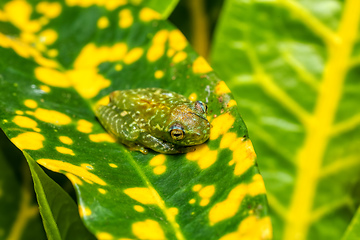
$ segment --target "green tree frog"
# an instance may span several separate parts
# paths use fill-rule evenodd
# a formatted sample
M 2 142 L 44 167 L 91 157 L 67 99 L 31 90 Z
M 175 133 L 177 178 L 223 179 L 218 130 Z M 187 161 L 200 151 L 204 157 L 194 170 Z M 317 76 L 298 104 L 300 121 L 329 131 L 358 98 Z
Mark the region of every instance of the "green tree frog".
M 184 153 L 196 150 L 194 146 L 205 142 L 209 138 L 210 132 L 210 124 L 206 116 L 207 112 L 207 108 L 206 104 L 200 101 L 191 101 L 179 94 L 167 90 L 156 88 L 141 88 L 143 89 L 122 90 L 114 91 L 109 95 L 110 101 L 108 105 L 101 105 L 95 108 L 95 113 L 100 122 L 107 131 L 132 150 L 139 151 L 146 155 L 149 148 L 157 152 L 168 154 Z

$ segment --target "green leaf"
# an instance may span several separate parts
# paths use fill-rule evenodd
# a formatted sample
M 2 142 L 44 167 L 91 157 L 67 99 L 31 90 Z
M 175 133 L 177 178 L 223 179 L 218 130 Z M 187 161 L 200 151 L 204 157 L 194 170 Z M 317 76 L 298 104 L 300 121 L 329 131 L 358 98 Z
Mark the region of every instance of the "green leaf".
M 359 239 L 360 237 L 360 208 L 358 208 L 358 209 L 352 220 L 345 233 L 343 237 L 342 236 L 342 240 L 346 240 Z
M 142 2 L 142 6 L 146 6 L 160 13 L 163 19 L 166 19 L 172 12 L 176 6 L 178 4 L 179 0 L 170 0 L 166 1 L 160 0 L 148 0 L 143 3 Z
M 14 147 L 12 143 L 8 140 L 2 131 L 0 129 L 0 239 L 46 239 L 45 233 L 43 229 L 39 212 L 33 192 L 30 174 L 25 162 L 20 162 L 24 159 L 20 151 Z
M 40 211 L 48 239 L 96 239 L 87 230 L 84 226 L 77 211 L 77 207 L 75 203 L 69 195 L 55 182 L 51 179 L 25 151 L 24 153 L 30 168 L 34 182 L 35 190 L 40 208 Z
M 255 154 L 244 123 L 241 118 L 228 88 L 215 74 L 207 63 L 193 51 L 182 34 L 151 9 L 128 5 L 121 5 L 119 1 L 96 2 L 77 0 L 62 2 L 40 2 L 10 1 L 4 5 L 1 16 L 7 25 L 18 28 L 19 34 L 0 34 L 0 55 L 5 57 L 0 59 L 0 124 L 11 141 L 38 163 L 51 170 L 65 174 L 73 183 L 78 196 L 80 213 L 87 227 L 99 239 L 224 239 L 244 237 L 270 239 L 272 233 L 263 182 L 256 165 Z M 107 134 L 94 116 L 93 107 L 108 100 L 107 95 L 115 90 L 141 87 L 159 87 L 175 91 L 193 100 L 198 99 L 208 102 L 209 118 L 212 125 L 210 140 L 191 153 L 179 155 L 165 155 L 151 152 L 147 155 L 131 151 Z
M 360 43 L 359 25 L 360 21 L 360 2 L 356 0 L 340 1 L 239 1 L 227 0 L 217 31 L 212 53 L 213 66 L 226 81 L 238 99 L 238 106 L 249 128 L 249 134 L 252 138 L 259 157 L 259 165 L 265 181 L 276 239 L 338 239 L 342 236 L 354 213 L 360 199 L 358 194 L 360 162 L 360 113 L 358 106 L 360 99 L 359 65 Z

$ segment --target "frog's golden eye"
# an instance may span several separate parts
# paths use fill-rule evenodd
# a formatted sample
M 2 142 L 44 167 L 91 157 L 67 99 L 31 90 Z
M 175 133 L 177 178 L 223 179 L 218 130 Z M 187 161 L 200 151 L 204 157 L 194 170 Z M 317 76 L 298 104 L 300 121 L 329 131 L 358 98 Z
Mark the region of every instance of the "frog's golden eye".
M 183 128 L 180 124 L 174 124 L 174 125 L 170 127 L 170 134 L 172 138 L 172 139 L 176 140 L 180 140 L 184 138 L 185 136 L 185 132 Z
M 201 112 L 202 113 L 206 113 L 207 115 L 207 109 L 208 111 L 207 105 L 201 101 L 196 101 L 195 104 L 195 108 Z

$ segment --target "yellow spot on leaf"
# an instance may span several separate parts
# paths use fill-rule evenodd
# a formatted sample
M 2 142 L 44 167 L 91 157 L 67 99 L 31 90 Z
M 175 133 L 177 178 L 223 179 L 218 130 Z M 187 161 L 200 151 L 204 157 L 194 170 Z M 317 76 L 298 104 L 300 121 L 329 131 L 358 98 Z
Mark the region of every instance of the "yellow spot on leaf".
M 232 126 L 235 121 L 235 118 L 228 112 L 221 115 L 214 119 L 211 123 L 213 127 L 212 128 L 210 132 L 210 139 L 212 140 L 216 139 L 221 135 L 225 134 Z
M 159 59 L 164 54 L 165 50 L 165 45 L 168 35 L 168 31 L 166 30 L 159 30 L 154 36 L 152 40 L 152 44 L 149 49 L 147 53 L 147 59 L 151 62 L 153 62 Z
M 236 165 L 234 170 L 234 174 L 236 175 L 240 175 L 242 174 L 255 164 L 255 161 L 256 155 L 253 148 L 252 144 L 250 140 L 244 140 L 244 138 L 239 138 L 230 145 L 230 148 L 233 152 L 233 160 Z
M 159 154 L 157 155 L 150 160 L 149 165 L 152 166 L 156 166 L 161 165 L 165 162 L 166 158 L 167 157 L 163 154 Z
M 201 169 L 205 169 L 211 166 L 216 161 L 218 152 L 216 151 L 218 150 L 210 150 L 208 146 L 205 144 L 201 144 L 203 145 L 198 146 L 196 150 L 197 151 L 187 153 L 186 156 L 187 159 L 191 161 L 197 161 L 198 164 Z
M 116 72 L 117 71 L 121 71 L 123 68 L 124 67 L 120 64 L 116 64 L 115 67 Z
M 41 25 L 38 21 L 34 20 L 30 20 L 30 17 L 32 13 L 32 7 L 28 2 L 24 1 L 11 1 L 4 5 L 4 11 L 7 16 L 7 17 L 10 22 L 21 30 L 27 32 L 31 32 L 31 33 L 39 31 L 41 27 Z
M 133 22 L 133 17 L 131 11 L 128 9 L 124 9 L 119 12 L 119 26 L 122 28 L 127 28 L 131 26 Z
M 82 119 L 80 119 L 79 121 L 78 119 L 77 126 L 77 130 L 83 133 L 91 133 L 92 131 L 93 124 L 90 122 L 86 120 Z
M 172 60 L 174 63 L 178 63 L 186 59 L 187 55 L 187 53 L 182 51 L 177 53 L 176 53 Z
M 247 185 L 245 184 L 241 184 L 232 189 L 229 194 L 225 200 L 214 205 L 211 209 L 209 213 L 209 218 L 211 226 L 212 225 L 223 220 L 233 217 L 236 213 L 241 203 L 241 202 L 247 193 Z
M 62 171 L 73 174 L 73 175 L 77 176 L 85 181 L 89 182 L 90 183 L 96 183 L 100 185 L 106 185 L 106 183 L 100 178 L 96 175 L 92 173 L 91 173 L 86 169 L 82 167 L 58 160 L 48 159 L 38 159 L 37 162 L 47 168 L 53 171 L 58 172 Z
M 50 87 L 49 87 L 45 85 L 41 85 L 40 88 L 41 90 L 47 93 L 49 93 L 51 91 Z
M 87 207 L 81 206 L 83 205 L 78 205 L 79 211 L 79 213 L 81 217 L 90 216 L 92 213 L 91 209 Z
M 66 136 L 60 136 L 59 139 L 62 143 L 67 144 L 69 145 L 73 143 L 73 140 L 70 138 Z
M 98 232 L 100 233 L 96 233 L 96 238 L 99 240 L 112 240 L 114 239 L 113 235 L 109 234 L 111 233 L 103 232 Z
M 156 166 L 153 170 L 154 174 L 158 175 L 163 174 L 166 170 L 167 167 L 163 165 L 159 166 Z
M 209 198 L 204 198 L 203 200 L 202 198 L 199 204 L 201 206 L 205 206 L 209 204 L 210 200 Z
M 66 72 L 66 74 L 73 83 L 73 87 L 78 91 L 81 96 L 88 99 L 96 96 L 100 91 L 101 90 L 109 86 L 110 86 L 111 82 L 103 77 L 103 76 L 97 73 L 97 68 L 92 68 L 94 69 L 80 69 L 70 70 Z
M 143 8 L 140 12 L 139 17 L 142 21 L 146 22 L 157 19 L 161 19 L 161 15 L 157 12 L 149 8 Z
M 94 142 L 116 142 L 115 138 L 114 138 L 110 135 L 106 133 L 102 133 L 98 134 L 93 134 L 89 135 L 89 139 Z
M 14 123 L 19 126 L 25 128 L 31 128 L 35 130 L 35 129 L 37 126 L 37 122 L 27 117 L 23 116 L 15 116 L 13 120 Z
M 124 190 L 124 193 L 128 195 L 131 198 L 143 204 L 155 204 L 156 202 L 156 200 L 153 191 L 156 191 L 148 188 L 134 187 L 136 188 L 129 188 Z
M 224 81 L 220 81 L 216 86 L 215 89 L 215 93 L 218 95 L 229 93 L 231 92 L 229 88 L 227 86 Z
M 152 45 L 149 49 L 146 56 L 149 61 L 152 62 L 153 62 L 159 59 L 164 54 L 165 50 L 165 46 L 163 45 L 157 44 L 159 45 Z
M 164 76 L 164 72 L 160 70 L 157 70 L 154 75 L 155 77 L 155 78 L 159 79 L 163 77 Z
M 68 154 L 73 156 L 76 154 L 72 151 L 73 150 L 68 148 L 62 147 L 56 147 L 56 150 L 61 153 L 66 154 Z
M 259 174 L 255 174 L 252 179 L 253 180 L 248 186 L 249 195 L 254 196 L 261 194 L 265 194 L 266 192 L 266 191 L 263 179 L 261 175 Z
M 197 201 L 194 199 L 190 199 L 189 202 L 189 204 L 193 204 Z
M 100 17 L 97 22 L 97 25 L 99 29 L 103 29 L 108 27 L 109 25 L 109 21 L 107 17 L 103 16 L 104 17 Z
M 207 186 L 203 188 L 199 191 L 199 196 L 203 198 L 211 198 L 213 195 L 215 191 L 215 187 L 212 185 L 208 185 L 210 186 Z
M 175 53 L 175 50 L 173 49 L 168 49 L 167 54 L 168 57 L 172 57 Z
M 45 2 L 41 2 L 36 5 L 36 10 L 37 12 L 42 14 L 49 18 L 55 18 L 59 16 L 62 10 L 62 7 L 60 3 L 56 2 L 47 2 L 43 1 Z
M 135 205 L 134 208 L 137 212 L 144 212 L 145 210 L 142 206 L 138 205 Z
M 169 45 L 171 49 L 173 49 L 177 51 L 181 51 L 182 50 L 186 47 L 187 43 L 187 41 L 184 35 L 178 30 L 172 30 L 169 35 Z
M 71 86 L 71 82 L 69 78 L 63 73 L 51 68 L 42 67 L 38 67 L 36 68 L 35 69 L 35 75 L 38 80 L 48 85 L 58 87 L 69 87 Z
M 24 149 L 33 150 L 38 150 L 42 148 L 43 148 L 43 141 L 45 140 L 44 136 L 39 133 L 33 132 L 25 132 L 27 133 L 22 133 L 20 134 L 16 137 L 9 139 L 21 150 L 26 150 Z
M 55 30 L 51 29 L 47 29 L 43 31 L 39 34 L 39 39 L 41 43 L 43 43 L 47 45 L 51 45 L 52 44 L 57 40 L 58 36 L 57 32 Z
M 220 240 L 228 240 L 249 239 L 272 239 L 272 230 L 271 221 L 269 217 L 259 218 L 255 216 L 249 216 L 240 222 L 237 232 L 229 233 L 220 238 Z
M 54 110 L 50 110 L 39 108 L 37 108 L 33 114 L 31 115 L 33 115 L 38 119 L 45 122 L 57 125 L 65 125 L 71 123 L 71 118 L 64 114 Z
M 24 101 L 24 105 L 29 108 L 36 108 L 38 106 L 37 102 L 31 99 L 28 99 Z
M 220 148 L 226 148 L 230 147 L 231 144 L 234 143 L 237 138 L 237 137 L 236 133 L 232 132 L 228 132 L 224 134 L 221 140 L 220 144 Z
M 202 198 L 199 205 L 201 206 L 205 206 L 209 204 L 211 198 L 215 192 L 215 187 L 212 185 L 210 185 L 203 188 L 199 191 L 199 196 Z
M 138 60 L 142 55 L 144 51 L 142 48 L 133 48 L 133 49 L 129 51 L 127 55 L 126 55 L 124 59 L 124 63 L 129 64 L 131 64 Z
M 200 74 L 204 74 L 213 71 L 213 70 L 203 57 L 199 56 L 193 63 L 192 69 L 195 74 L 199 73 Z
M 99 188 L 98 187 L 98 191 L 102 194 L 105 194 L 107 191 L 105 189 Z
M 122 6 L 128 3 L 128 1 L 126 0 L 106 0 L 108 1 L 104 1 L 105 6 L 107 10 L 111 10 L 110 11 L 115 9 L 120 6 Z
M 191 95 L 190 93 L 189 100 L 194 101 L 196 101 L 197 97 L 197 94 L 196 93 L 192 93 Z
M 23 115 L 24 113 L 24 112 L 20 110 L 16 110 L 15 113 L 18 115 Z
M 65 173 L 65 176 L 71 181 L 73 185 L 82 185 L 83 183 L 78 177 L 74 175 L 69 173 Z
M 127 45 L 124 43 L 115 43 L 112 47 L 104 46 L 97 47 L 94 43 L 89 43 L 82 49 L 74 64 L 75 69 L 80 69 L 95 68 L 103 62 L 110 61 L 112 62 L 122 60 L 127 52 Z
M 195 192 L 199 191 L 202 187 L 202 185 L 200 184 L 196 184 L 198 185 L 193 186 L 192 190 Z
M 172 221 L 176 222 L 175 221 L 175 218 L 179 211 L 178 208 L 172 207 L 173 208 L 169 208 L 167 211 L 168 214 L 167 214 L 171 220 Z
M 227 104 L 227 108 L 229 108 L 233 106 L 236 106 L 237 105 L 236 101 L 232 99 L 233 100 L 230 100 Z
M 153 220 L 149 219 L 146 219 L 148 220 L 133 223 L 132 226 L 132 231 L 135 236 L 139 239 L 144 240 L 160 240 L 165 239 L 165 237 L 162 229 L 159 223 Z
M 116 164 L 110 163 L 109 162 L 109 166 L 113 168 L 118 168 L 118 166 Z
M 154 36 L 152 40 L 153 44 L 156 45 L 161 44 L 159 45 L 164 45 L 166 42 L 168 38 L 169 34 L 168 30 L 164 29 L 159 31 L 158 31 Z

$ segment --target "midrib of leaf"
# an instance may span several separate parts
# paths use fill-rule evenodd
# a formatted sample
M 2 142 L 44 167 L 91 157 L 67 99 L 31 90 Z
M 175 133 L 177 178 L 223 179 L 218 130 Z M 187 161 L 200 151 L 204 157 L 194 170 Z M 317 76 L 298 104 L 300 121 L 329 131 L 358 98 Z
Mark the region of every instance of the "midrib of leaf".
M 311 223 L 312 208 L 323 158 L 328 142 L 332 132 L 333 122 L 341 96 L 343 85 L 349 64 L 352 50 L 355 41 L 360 19 L 360 1 L 356 0 L 347 0 L 345 4 L 337 35 L 340 39 L 340 43 L 328 42 L 328 54 L 329 58 L 325 67 L 324 72 L 323 79 L 320 85 L 319 96 L 317 100 L 314 113 L 310 117 L 310 121 L 305 126 L 306 130 L 306 134 L 303 146 L 299 150 L 296 156 L 297 168 L 297 177 L 284 231 L 283 239 L 305 239 Z
M 134 168 L 141 178 L 146 184 L 150 190 L 157 203 L 159 207 L 163 212 L 166 217 L 166 218 L 173 230 L 177 238 L 177 240 L 185 240 L 185 238 L 180 229 L 179 226 L 174 219 L 169 213 L 168 209 L 165 204 L 163 200 L 159 194 L 157 192 L 146 175 L 144 173 L 130 153 L 129 155 L 130 163 Z

